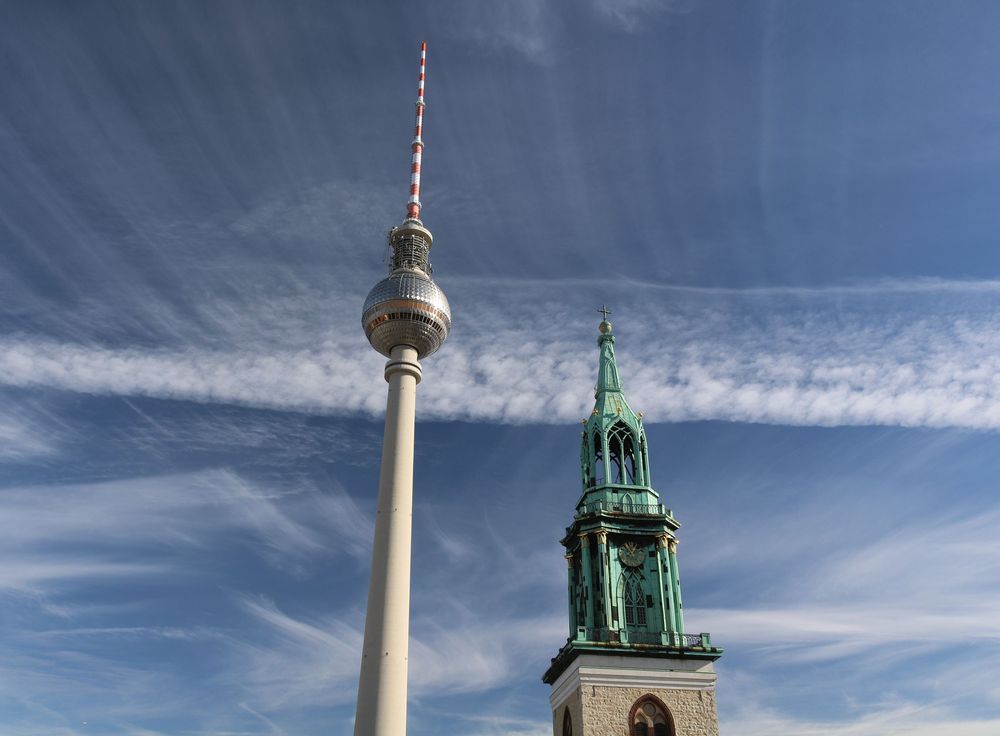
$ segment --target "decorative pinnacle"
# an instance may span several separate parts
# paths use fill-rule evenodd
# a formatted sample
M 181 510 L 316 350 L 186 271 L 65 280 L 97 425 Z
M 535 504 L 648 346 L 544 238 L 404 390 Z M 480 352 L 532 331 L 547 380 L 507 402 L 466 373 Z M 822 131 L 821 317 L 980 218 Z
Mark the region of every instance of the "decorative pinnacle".
M 425 105 L 424 98 L 426 58 L 426 42 L 421 42 L 420 67 L 416 108 L 415 132 L 412 147 L 410 194 L 407 207 L 407 219 L 420 221 L 421 204 L 419 199 L 420 189 L 420 178 L 422 154 L 424 145 L 422 139 L 423 113 Z

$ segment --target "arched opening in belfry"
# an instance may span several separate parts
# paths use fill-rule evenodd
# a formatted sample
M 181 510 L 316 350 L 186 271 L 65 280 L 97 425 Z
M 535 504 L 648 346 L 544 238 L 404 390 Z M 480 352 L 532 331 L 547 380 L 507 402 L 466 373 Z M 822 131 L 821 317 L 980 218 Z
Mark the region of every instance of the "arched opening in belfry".
M 675 736 L 675 729 L 672 715 L 666 705 L 658 698 L 650 694 L 641 697 L 633 705 L 629 713 L 628 728 L 628 736 Z
M 608 452 L 610 464 L 611 483 L 635 485 L 636 481 L 636 463 L 633 436 L 631 431 L 624 423 L 618 422 L 611 429 L 608 434 Z
M 593 445 L 594 449 L 593 453 L 594 461 L 592 475 L 595 486 L 599 486 L 605 483 L 605 470 L 604 457 L 601 434 L 595 431 L 593 438 Z
M 564 709 L 564 714 L 562 730 L 562 736 L 573 736 L 572 722 L 568 706 Z

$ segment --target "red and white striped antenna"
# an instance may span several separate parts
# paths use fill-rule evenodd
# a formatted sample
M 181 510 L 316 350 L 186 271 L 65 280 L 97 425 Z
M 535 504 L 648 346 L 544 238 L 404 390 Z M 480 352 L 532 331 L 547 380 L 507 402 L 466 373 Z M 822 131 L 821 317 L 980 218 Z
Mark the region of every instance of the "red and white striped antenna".
M 416 108 L 415 134 L 412 144 L 410 194 L 407 209 L 407 218 L 420 222 L 420 214 L 421 204 L 419 199 L 421 163 L 423 149 L 422 132 L 423 122 L 426 57 L 427 42 L 421 42 L 420 67 Z

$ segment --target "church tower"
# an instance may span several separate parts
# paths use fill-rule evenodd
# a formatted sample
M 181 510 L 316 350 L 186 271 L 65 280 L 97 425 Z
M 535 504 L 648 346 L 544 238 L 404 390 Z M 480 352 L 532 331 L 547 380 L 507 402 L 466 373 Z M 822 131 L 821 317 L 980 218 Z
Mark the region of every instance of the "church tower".
M 605 308 L 598 341 L 600 356 L 594 409 L 584 424 L 581 447 L 582 492 L 571 525 L 562 541 L 568 566 L 569 637 L 542 678 L 550 686 L 554 736 L 718 736 L 714 663 L 723 649 L 712 646 L 709 634 L 687 634 L 684 627 L 676 534 L 680 525 L 652 487 L 649 453 L 642 417 L 631 409 L 623 393 L 614 352 L 615 339 Z

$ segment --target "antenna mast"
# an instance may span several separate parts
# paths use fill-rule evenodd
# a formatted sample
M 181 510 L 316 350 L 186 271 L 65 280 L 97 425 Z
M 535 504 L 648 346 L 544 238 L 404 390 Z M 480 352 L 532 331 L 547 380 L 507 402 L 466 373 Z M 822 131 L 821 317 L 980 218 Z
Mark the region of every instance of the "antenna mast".
M 415 131 L 412 146 L 410 192 L 407 209 L 407 218 L 420 222 L 420 214 L 421 204 L 419 199 L 420 189 L 420 178 L 422 154 L 424 145 L 422 140 L 423 114 L 425 105 L 424 96 L 427 42 L 421 42 L 420 66 L 416 107 Z

